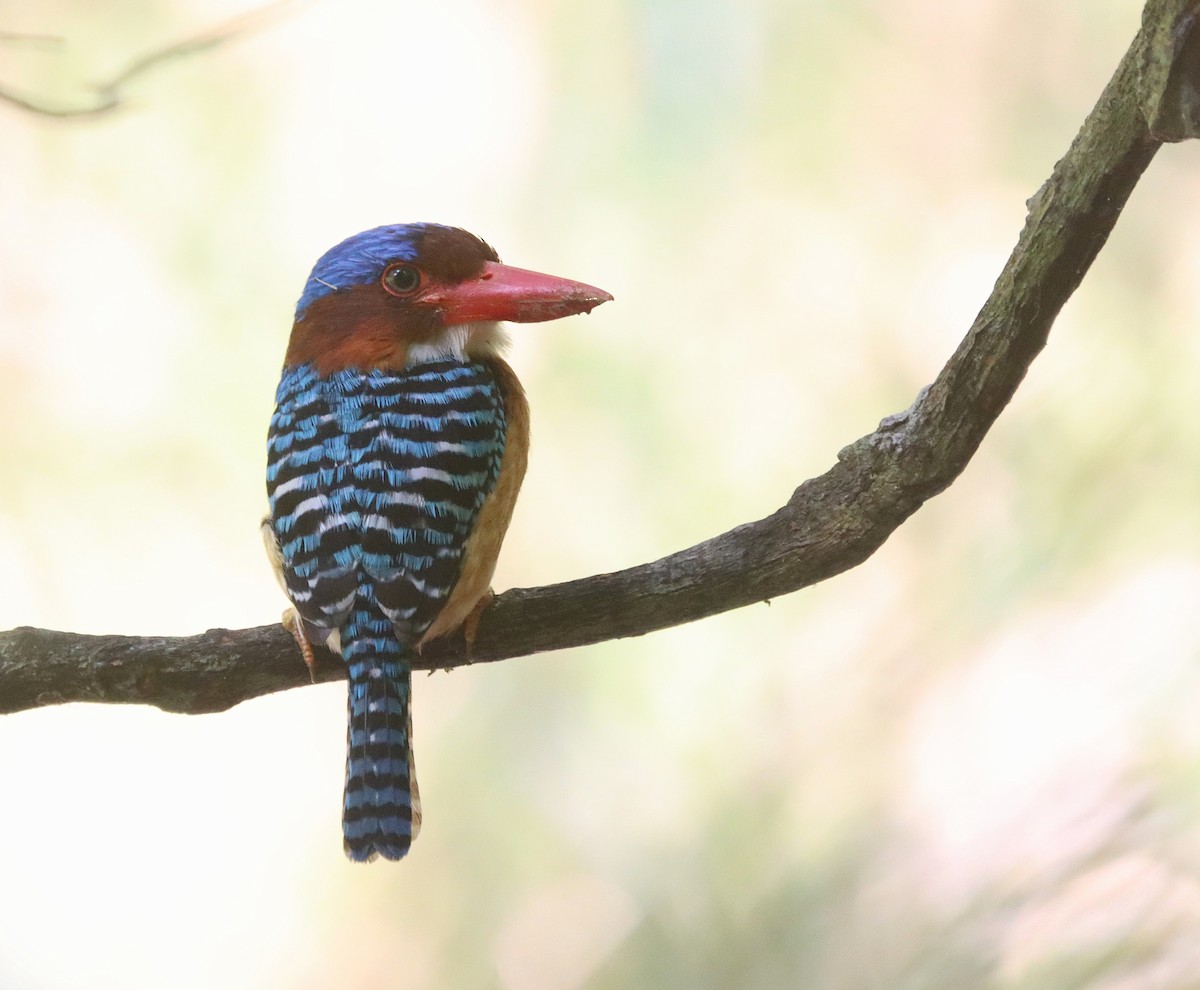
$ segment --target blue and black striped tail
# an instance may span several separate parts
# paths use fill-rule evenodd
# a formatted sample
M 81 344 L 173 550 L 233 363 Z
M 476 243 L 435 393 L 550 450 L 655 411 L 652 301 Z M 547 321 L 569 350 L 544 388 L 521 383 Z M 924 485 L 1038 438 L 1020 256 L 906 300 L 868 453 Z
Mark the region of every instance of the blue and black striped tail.
M 342 630 L 342 650 L 349 670 L 348 743 L 343 819 L 344 850 L 352 861 L 367 862 L 379 856 L 396 861 L 406 854 L 421 825 L 420 803 L 411 755 L 411 723 L 410 719 L 411 667 L 389 621 L 378 609 L 357 607 Z

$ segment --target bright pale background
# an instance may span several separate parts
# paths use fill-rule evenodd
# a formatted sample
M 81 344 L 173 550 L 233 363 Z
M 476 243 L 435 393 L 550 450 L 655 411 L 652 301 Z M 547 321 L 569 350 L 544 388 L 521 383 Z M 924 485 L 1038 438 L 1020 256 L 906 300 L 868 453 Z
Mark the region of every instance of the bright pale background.
M 135 708 L 71 706 L 0 718 L 0 988 L 650 987 L 1098 987 L 1114 990 L 1194 986 L 1200 966 L 1200 257 L 1200 150 L 1177 146 L 1161 153 L 1018 396 L 965 474 L 858 570 L 790 598 L 641 639 L 419 679 L 415 721 L 427 826 L 404 864 L 351 867 L 339 850 L 344 688 L 306 688 L 197 718 Z M 563 0 L 353 0 L 302 5 L 272 27 L 138 81 L 123 113 L 70 125 L 0 109 L 0 629 L 25 623 L 86 632 L 182 633 L 273 622 L 283 605 L 259 548 L 264 433 L 293 304 L 313 259 L 342 236 L 379 223 L 423 218 L 462 225 L 494 242 L 508 261 L 603 285 L 617 298 L 587 319 L 518 328 L 513 356 L 536 416 L 533 461 L 496 587 L 571 579 L 651 559 L 766 513 L 931 379 L 969 324 L 1023 223 L 1024 205 L 1063 151 L 1137 28 L 1136 0 L 625 0 L 592 4 Z M 65 102 L 136 55 L 250 9 L 238 0 L 0 2 L 0 29 L 61 35 L 66 44 L 3 43 L 0 81 Z

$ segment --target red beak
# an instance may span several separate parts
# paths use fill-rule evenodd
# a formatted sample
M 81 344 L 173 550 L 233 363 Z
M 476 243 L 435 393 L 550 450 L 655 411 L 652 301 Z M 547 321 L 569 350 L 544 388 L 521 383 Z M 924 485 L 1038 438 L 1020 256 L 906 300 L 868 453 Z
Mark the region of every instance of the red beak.
M 541 322 L 590 311 L 595 307 L 614 298 L 610 293 L 587 284 L 487 261 L 481 274 L 475 278 L 449 286 L 435 286 L 421 297 L 421 302 L 436 306 L 441 310 L 445 326 L 481 321 Z

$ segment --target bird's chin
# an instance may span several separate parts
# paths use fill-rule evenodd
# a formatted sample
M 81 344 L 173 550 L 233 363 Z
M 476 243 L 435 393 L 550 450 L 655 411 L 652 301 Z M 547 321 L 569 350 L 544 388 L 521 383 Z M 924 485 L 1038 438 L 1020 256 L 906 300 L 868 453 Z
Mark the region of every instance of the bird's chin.
M 510 337 L 504 325 L 497 321 L 479 321 L 446 327 L 432 340 L 422 343 L 409 345 L 407 352 L 407 365 L 412 366 L 442 360 L 480 360 L 499 355 L 510 344 Z
M 480 359 L 498 355 L 506 351 L 512 342 L 506 325 L 499 321 L 481 321 L 465 325 L 465 329 L 469 330 L 465 351 L 467 356 L 476 359 Z

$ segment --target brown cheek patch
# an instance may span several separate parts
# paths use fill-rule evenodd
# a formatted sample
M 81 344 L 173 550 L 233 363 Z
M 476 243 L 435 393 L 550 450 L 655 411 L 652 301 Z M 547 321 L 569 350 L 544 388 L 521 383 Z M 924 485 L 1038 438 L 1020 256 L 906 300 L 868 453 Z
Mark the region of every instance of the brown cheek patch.
M 285 365 L 308 363 L 314 365 L 319 374 L 326 375 L 349 368 L 375 368 L 400 369 L 404 367 L 408 346 L 427 340 L 437 330 L 437 316 L 431 311 L 396 300 L 377 286 L 356 286 L 329 294 L 312 303 L 301 320 L 294 325 L 285 358 Z
M 312 361 L 320 375 L 325 375 L 350 368 L 365 369 L 380 368 L 400 370 L 404 367 L 408 343 L 398 337 L 386 319 L 377 317 L 359 320 L 336 344 L 315 355 Z

